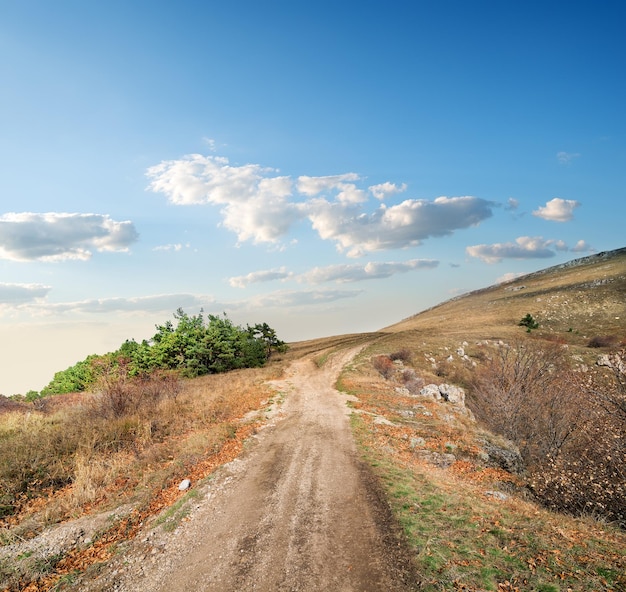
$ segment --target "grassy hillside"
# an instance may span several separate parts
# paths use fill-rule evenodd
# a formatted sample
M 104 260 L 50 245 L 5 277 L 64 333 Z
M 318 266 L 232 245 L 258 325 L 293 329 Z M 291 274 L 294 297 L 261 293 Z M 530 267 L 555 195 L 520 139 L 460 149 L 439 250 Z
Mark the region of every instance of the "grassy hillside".
M 577 260 L 518 278 L 512 281 L 465 294 L 386 328 L 385 332 L 433 331 L 450 335 L 465 335 L 486 338 L 503 338 L 515 335 L 517 322 L 527 313 L 532 314 L 541 324 L 540 337 L 558 336 L 571 345 L 586 345 L 588 339 L 597 335 L 614 335 L 626 339 L 626 320 L 624 316 L 626 301 L 626 248 Z
M 461 296 L 384 329 L 341 376 L 341 387 L 356 397 L 353 426 L 364 457 L 379 475 L 391 505 L 401 523 L 423 579 L 422 590 L 490 590 L 507 591 L 626 590 L 626 537 L 623 530 L 601 518 L 604 505 L 618 504 L 617 514 L 626 506 L 625 388 L 615 392 L 623 414 L 597 407 L 593 402 L 599 391 L 592 391 L 590 384 L 601 384 L 603 388 L 617 388 L 610 371 L 595 364 L 600 355 L 610 355 L 626 345 L 626 248 L 538 272 L 510 282 Z M 481 387 L 494 397 L 504 396 L 496 387 L 505 382 L 511 366 L 494 367 L 492 362 L 505 358 L 518 364 L 512 391 L 521 393 L 517 406 L 508 408 L 491 399 L 482 414 L 477 394 Z M 466 406 L 419 395 L 420 390 L 429 383 L 465 386 Z M 517 323 L 530 313 L 540 325 L 529 333 Z M 515 429 L 512 441 L 487 428 L 492 425 Z M 598 488 L 597 506 L 587 501 Z M 557 448 L 548 441 L 560 437 Z M 533 376 L 523 384 L 525 374 Z
M 508 343 L 519 351 L 532 346 L 549 353 L 552 346 L 562 346 L 574 373 L 561 375 L 551 358 L 547 376 L 536 379 L 542 388 L 527 391 L 533 401 L 557 401 L 556 410 L 587 409 L 573 398 L 589 394 L 570 390 L 570 377 L 601 377 L 610 386 L 611 373 L 595 364 L 600 355 L 608 355 L 626 346 L 626 248 L 527 275 L 514 281 L 461 296 L 374 333 L 337 336 L 291 344 L 288 352 L 272 358 L 268 367 L 186 380 L 177 385 L 151 384 L 149 401 L 133 390 L 137 402 L 122 416 L 108 417 L 102 399 L 88 394 L 54 397 L 54 404 L 23 404 L 0 415 L 0 590 L 70 590 L 78 573 L 98 568 L 126 540 L 131 540 L 145 522 L 160 514 L 164 527 L 174 529 L 186 512 L 177 485 L 182 477 L 203 480 L 220 464 L 238 455 L 246 439 L 280 402 L 265 381 L 281 376 L 289 362 L 309 355 L 321 366 L 334 351 L 363 344 L 362 351 L 341 375 L 338 388 L 353 396 L 352 426 L 362 455 L 376 473 L 423 575 L 422 590 L 504 591 L 626 590 L 626 532 L 597 514 L 552 511 L 531 492 L 533 475 L 518 446 L 480 421 L 476 381 Z M 105 526 L 71 540 L 46 557 L 26 551 L 18 560 L 3 558 L 2 547 L 30 539 L 54 524 L 105 512 L 111 517 Z M 468 401 L 443 400 L 419 394 L 427 384 L 463 386 Z M 517 323 L 530 313 L 540 326 L 529 333 Z M 616 453 L 624 455 L 623 432 Z M 597 417 L 593 409 L 584 418 Z

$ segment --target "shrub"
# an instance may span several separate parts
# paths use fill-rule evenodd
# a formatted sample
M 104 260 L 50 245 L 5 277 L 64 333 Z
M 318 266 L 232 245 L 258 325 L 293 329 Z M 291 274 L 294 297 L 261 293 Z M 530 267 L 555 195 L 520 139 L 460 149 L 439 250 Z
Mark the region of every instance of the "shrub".
M 84 360 L 79 362 L 63 371 L 56 372 L 52 381 L 40 391 L 42 396 L 86 391 L 94 384 L 98 377 L 97 369 L 95 365 L 103 356 L 91 355 Z
M 571 372 L 563 349 L 550 343 L 547 347 L 534 343 L 500 347 L 477 373 L 469 400 L 475 415 L 490 429 L 503 435 L 518 446 L 529 473 L 529 487 L 541 502 L 552 509 L 577 514 L 588 513 L 626 525 L 626 362 L 626 352 L 611 357 L 612 379 L 608 381 Z
M 542 471 L 535 474 L 532 485 L 542 500 L 555 509 L 579 513 L 589 513 L 613 521 L 626 529 L 626 349 L 609 357 L 610 371 L 608 375 L 592 377 L 585 386 L 587 420 L 582 430 L 568 444 L 561 455 L 547 459 Z
M 599 348 L 610 347 L 616 345 L 618 341 L 617 337 L 613 336 L 608 336 L 595 336 L 588 341 L 587 347 L 592 348 Z
M 181 385 L 177 376 L 170 372 L 156 370 L 148 374 L 133 376 L 130 372 L 130 366 L 122 361 L 116 364 L 109 364 L 101 370 L 101 377 L 95 389 L 95 395 L 91 403 L 91 411 L 95 416 L 107 418 L 116 418 L 136 413 L 148 411 L 163 399 L 175 399 L 181 389 Z
M 410 394 L 415 395 L 419 394 L 425 383 L 423 379 L 417 376 L 415 370 L 411 368 L 405 368 L 402 372 L 401 376 L 404 387 L 408 390 Z
M 530 464 L 548 454 L 554 454 L 559 450 L 579 425 L 580 419 L 582 394 L 569 368 L 561 347 L 553 344 L 520 343 L 499 347 L 491 358 L 474 375 L 470 400 L 474 403 L 476 417 L 489 427 L 517 444 L 525 460 Z
M 386 379 L 390 379 L 395 371 L 395 367 L 391 359 L 388 355 L 382 355 L 375 356 L 372 360 L 372 364 L 375 369 Z
M 539 327 L 538 323 L 529 312 L 523 318 L 519 321 L 518 326 L 522 326 L 527 328 L 527 332 L 532 332 L 530 331 Z
M 146 340 L 139 343 L 133 340 L 126 340 L 117 351 L 102 355 L 93 355 L 65 370 L 56 373 L 53 379 L 41 392 L 42 396 L 91 390 L 101 379 L 103 368 L 125 365 L 128 376 L 141 375 L 156 370 L 176 370 L 184 377 L 191 378 L 243 368 L 263 367 L 273 352 L 285 352 L 288 348 L 286 343 L 278 339 L 274 330 L 266 323 L 244 328 L 234 325 L 225 314 L 221 317 L 209 314 L 206 320 L 202 314 L 189 315 L 179 308 L 174 315 L 176 326 L 170 321 L 156 327 L 157 332 L 150 341 Z
M 398 351 L 390 354 L 389 358 L 393 361 L 399 360 L 403 362 L 408 363 L 412 360 L 413 355 L 411 351 L 407 348 L 403 348 Z

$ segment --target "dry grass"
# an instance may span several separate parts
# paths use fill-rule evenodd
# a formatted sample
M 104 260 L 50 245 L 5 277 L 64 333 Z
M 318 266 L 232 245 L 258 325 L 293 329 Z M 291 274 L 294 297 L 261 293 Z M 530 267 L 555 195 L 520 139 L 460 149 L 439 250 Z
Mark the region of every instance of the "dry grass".
M 402 371 L 388 380 L 373 366 L 381 346 L 380 342 L 369 350 L 365 350 L 340 379 L 340 388 L 357 396 L 359 401 L 354 403 L 353 428 L 362 454 L 379 476 L 387 492 L 390 504 L 414 552 L 417 569 L 423 575 L 421 590 L 509 591 L 623 590 L 626 585 L 626 533 L 588 518 L 576 519 L 541 508 L 526 491 L 526 475 L 513 473 L 498 466 L 497 458 L 487 452 L 499 448 L 505 451 L 510 444 L 483 430 L 463 411 L 446 403 L 407 395 L 401 389 Z
M 52 589 L 75 570 L 84 570 L 95 562 L 107 561 L 117 542 L 134 536 L 143 522 L 181 498 L 177 485 L 184 477 L 199 482 L 222 464 L 231 460 L 241 453 L 243 442 L 254 431 L 255 419 L 247 417 L 250 412 L 261 410 L 269 404 L 274 394 L 265 381 L 281 377 L 284 364 L 277 360 L 265 368 L 244 370 L 184 381 L 177 397 L 160 397 L 145 404 L 133 389 L 130 393 L 138 398 L 122 413 L 111 413 L 107 401 L 103 407 L 102 395 L 87 395 L 67 406 L 57 405 L 54 413 L 47 415 L 43 412 L 13 413 L 0 416 L 0 478 L 5 514 L 0 524 L 0 535 L 5 543 L 27 539 L 36 535 L 50 524 L 130 503 L 134 509 L 131 514 L 113 524 L 86 548 L 76 548 L 45 561 L 24 562 L 21 570 L 11 563 L 0 565 L 0 590 L 37 592 Z
M 596 385 L 605 371 L 595 365 L 598 355 L 614 351 L 626 338 L 626 250 L 614 258 L 532 274 L 509 284 L 482 290 L 443 304 L 384 330 L 341 376 L 338 386 L 360 399 L 354 405 L 353 426 L 362 452 L 385 484 L 390 503 L 414 549 L 417 568 L 424 575 L 423 590 L 496 590 L 506 592 L 533 590 L 556 592 L 570 590 L 626 590 L 626 533 L 593 517 L 575 518 L 543 509 L 528 491 L 528 474 L 518 471 L 523 464 L 513 445 L 484 430 L 468 416 L 453 410 L 445 404 L 409 396 L 401 389 L 408 374 L 425 383 L 450 383 L 463 386 L 471 393 L 479 369 L 487 366 L 493 355 L 503 344 L 526 343 L 547 351 L 562 346 L 573 369 Z M 413 353 L 402 370 L 392 371 L 384 361 L 403 348 Z M 540 324 L 531 334 L 517 324 L 529 312 Z M 537 387 L 535 405 L 550 405 Z M 550 426 L 558 428 L 561 415 L 550 417 Z M 572 406 L 560 408 L 566 415 L 577 412 Z M 560 374 L 556 382 L 566 383 L 570 375 Z
M 102 411 L 101 396 L 84 395 L 81 404 L 61 408 L 51 415 L 36 411 L 8 413 L 0 416 L 0 496 L 4 512 L 0 524 L 2 535 L 5 541 L 34 536 L 50 523 L 77 517 L 84 513 L 130 501 L 144 507 L 155 493 L 171 480 L 184 477 L 193 467 L 219 452 L 236 433 L 241 420 L 248 412 L 262 408 L 273 395 L 264 382 L 279 375 L 282 371 L 280 363 L 265 368 L 232 372 L 227 375 L 216 375 L 185 381 L 177 398 L 166 398 L 144 407 L 135 405 L 126 413 L 111 417 Z
M 584 348 L 594 336 L 613 336 L 619 341 L 626 339 L 626 327 L 624 295 L 626 291 L 626 249 L 609 259 L 594 261 L 575 266 L 553 268 L 525 276 L 514 281 L 479 290 L 447 302 L 386 328 L 385 332 L 423 335 L 429 339 L 433 336 L 447 336 L 470 342 L 485 339 L 511 339 L 526 331 L 516 325 L 527 314 L 531 314 L 541 325 L 532 335 L 542 339 L 557 337 L 572 347 Z

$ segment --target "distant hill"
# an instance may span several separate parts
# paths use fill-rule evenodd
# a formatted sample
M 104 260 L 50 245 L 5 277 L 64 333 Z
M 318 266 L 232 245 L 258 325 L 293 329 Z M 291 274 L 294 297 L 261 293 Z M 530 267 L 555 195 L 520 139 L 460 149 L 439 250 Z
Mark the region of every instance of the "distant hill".
M 447 301 L 383 329 L 385 333 L 424 332 L 450 337 L 507 339 L 519 334 L 518 321 L 527 314 L 531 314 L 540 324 L 535 336 L 560 340 L 574 346 L 584 346 L 595 336 L 611 336 L 618 341 L 626 341 L 626 247 L 578 259 L 519 277 L 514 280 L 471 292 Z

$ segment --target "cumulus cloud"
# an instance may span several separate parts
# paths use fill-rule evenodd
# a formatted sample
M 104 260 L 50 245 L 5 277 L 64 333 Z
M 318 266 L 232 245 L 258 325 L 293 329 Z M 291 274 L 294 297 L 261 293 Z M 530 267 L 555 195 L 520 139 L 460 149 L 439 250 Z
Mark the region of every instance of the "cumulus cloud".
M 297 186 L 298 192 L 307 196 L 314 196 L 324 192 L 338 189 L 341 190 L 350 185 L 354 186 L 353 183 L 361 178 L 355 173 L 346 173 L 346 174 L 327 176 L 299 176 Z
M 339 251 L 347 251 L 348 257 L 358 257 L 368 252 L 417 246 L 426 238 L 450 235 L 455 230 L 476 225 L 492 215 L 493 203 L 476 197 L 439 197 L 433 201 L 419 200 L 406 200 L 396 205 L 388 207 L 381 205 L 373 214 L 366 214 L 344 204 L 332 203 L 324 199 L 313 200 L 309 205 L 309 216 L 315 229 L 322 239 L 335 241 Z
M 51 287 L 39 284 L 0 283 L 0 305 L 18 306 L 24 304 L 31 303 L 42 299 L 46 297 L 51 289 Z
M 387 278 L 400 273 L 406 273 L 410 271 L 432 269 L 438 266 L 439 262 L 435 260 L 415 259 L 403 262 L 370 262 L 364 265 L 354 265 L 344 264 L 321 267 L 316 267 L 305 273 L 297 276 L 298 280 L 312 284 L 316 284 L 333 281 L 339 283 L 356 282 L 366 280 Z
M 368 198 L 366 192 L 356 186 L 354 182 L 359 180 L 359 176 L 354 173 L 348 173 L 341 175 L 315 177 L 303 176 L 298 177 L 297 189 L 299 193 L 308 197 L 319 195 L 320 193 L 331 192 L 335 193 L 337 202 L 348 204 L 357 204 L 366 202 Z
M 0 258 L 16 261 L 41 261 L 86 260 L 91 257 L 93 251 L 128 251 L 129 246 L 138 239 L 138 234 L 131 221 L 114 221 L 107 215 L 71 213 L 8 213 L 0 216 Z
M 497 243 L 490 245 L 485 244 L 466 247 L 466 251 L 470 256 L 481 259 L 487 263 L 497 263 L 504 259 L 522 259 L 549 258 L 553 256 L 558 252 L 572 252 L 579 253 L 592 251 L 591 247 L 583 240 L 579 240 L 574 247 L 569 247 L 563 240 L 545 239 L 541 237 L 518 237 L 514 243 Z
M 210 204 L 222 206 L 223 225 L 237 234 L 240 241 L 251 240 L 256 243 L 275 242 L 286 233 L 293 223 L 303 216 L 298 205 L 287 200 L 292 194 L 292 180 L 288 177 L 272 175 L 277 171 L 254 164 L 231 166 L 226 158 L 191 154 L 177 160 L 164 161 L 148 169 L 146 174 L 151 180 L 148 190 L 165 194 L 171 203 L 179 205 Z
M 373 196 L 381 201 L 387 197 L 406 191 L 407 187 L 405 183 L 398 185 L 390 182 L 386 182 L 381 184 L 370 186 L 369 189 Z
M 372 251 L 418 246 L 425 238 L 448 235 L 459 229 L 476 225 L 492 215 L 494 203 L 474 197 L 439 197 L 433 201 L 409 199 L 388 207 L 382 203 L 373 213 L 366 208 L 371 195 L 379 200 L 407 189 L 405 184 L 399 185 L 389 182 L 370 186 L 367 191 L 356 185 L 362 179 L 355 173 L 326 176 L 299 176 L 295 182 L 290 177 L 276 176 L 276 170 L 253 164 L 233 166 L 223 157 L 192 154 L 177 160 L 165 161 L 148 169 L 146 174 L 151 180 L 148 189 L 166 195 L 170 202 L 178 205 L 209 204 L 221 206 L 224 226 L 237 234 L 239 241 L 251 240 L 255 243 L 275 243 L 287 233 L 295 222 L 308 219 L 321 238 L 335 242 L 339 250 L 353 257 Z
M 234 287 L 244 288 L 251 284 L 286 279 L 293 275 L 287 271 L 285 267 L 279 268 L 281 269 L 252 272 L 246 275 L 233 277 L 229 279 L 229 284 Z
M 580 203 L 574 200 L 566 200 L 559 198 L 554 198 L 546 203 L 546 205 L 532 212 L 533 215 L 540 218 L 551 221 L 562 222 L 570 221 L 573 217 L 573 213 L 574 209 L 580 206 Z
M 497 243 L 489 245 L 485 244 L 466 247 L 466 252 L 472 257 L 478 258 L 490 264 L 498 263 L 503 259 L 524 259 L 547 258 L 555 256 L 554 245 L 556 241 L 550 240 L 545 240 L 541 237 L 518 237 L 514 243 Z
M 586 252 L 590 252 L 593 250 L 587 242 L 583 240 L 579 240 L 574 247 L 572 247 L 570 251 L 579 253 Z
M 557 159 L 560 164 L 566 165 L 571 163 L 575 159 L 581 156 L 579 153 L 570 153 L 563 151 L 561 151 L 556 154 Z

